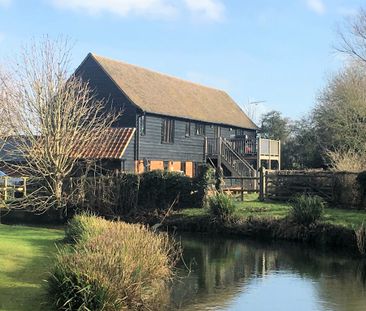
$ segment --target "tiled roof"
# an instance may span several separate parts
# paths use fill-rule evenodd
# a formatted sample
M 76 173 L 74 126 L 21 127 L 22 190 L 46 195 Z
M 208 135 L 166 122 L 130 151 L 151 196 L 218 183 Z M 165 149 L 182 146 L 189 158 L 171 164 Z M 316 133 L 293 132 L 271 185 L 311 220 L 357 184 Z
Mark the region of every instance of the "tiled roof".
M 131 100 L 136 105 L 145 112 L 177 117 L 206 122 L 233 126 L 242 128 L 257 129 L 257 126 L 253 122 L 234 101 L 226 92 L 187 81 L 156 72 L 143 68 L 93 54 L 89 54 L 101 67 L 114 82 Z
M 110 128 L 97 140 L 90 145 L 85 147 L 81 144 L 79 150 L 76 150 L 75 155 L 77 158 L 86 159 L 121 159 L 123 155 L 135 132 L 135 128 Z

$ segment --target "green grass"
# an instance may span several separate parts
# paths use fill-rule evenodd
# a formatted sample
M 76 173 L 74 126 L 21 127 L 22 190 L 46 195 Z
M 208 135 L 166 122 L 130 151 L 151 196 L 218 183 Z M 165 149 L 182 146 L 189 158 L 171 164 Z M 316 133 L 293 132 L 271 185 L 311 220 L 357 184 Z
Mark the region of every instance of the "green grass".
M 44 281 L 47 277 L 47 273 L 52 265 L 52 258 L 56 250 L 55 243 L 64 237 L 64 231 L 60 229 L 52 229 L 36 227 L 0 225 L 0 310 L 17 310 L 22 311 L 29 310 L 48 310 L 43 304 L 44 298 Z
M 244 198 L 245 202 L 237 202 L 236 207 L 235 216 L 246 218 L 250 216 L 256 217 L 273 218 L 283 218 L 287 215 L 290 208 L 290 204 L 279 202 L 260 202 L 256 195 L 249 195 Z M 323 221 L 330 224 L 342 226 L 352 229 L 359 228 L 364 221 L 366 224 L 366 211 L 349 210 L 334 208 L 326 208 Z M 208 215 L 208 210 L 204 209 L 199 209 L 185 209 L 180 212 L 180 215 L 187 217 L 196 217 Z

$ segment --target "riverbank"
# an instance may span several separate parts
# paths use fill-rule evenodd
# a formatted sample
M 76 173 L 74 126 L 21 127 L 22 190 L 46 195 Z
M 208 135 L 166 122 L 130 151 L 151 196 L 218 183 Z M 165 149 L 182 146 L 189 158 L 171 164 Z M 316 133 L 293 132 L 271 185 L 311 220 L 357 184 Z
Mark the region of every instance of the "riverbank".
M 327 247 L 332 249 L 348 251 L 353 255 L 359 256 L 355 232 L 362 224 L 366 219 L 366 212 L 361 210 L 351 210 L 326 208 L 321 221 L 308 226 L 300 225 L 293 222 L 287 217 L 290 207 L 288 204 L 275 202 L 261 202 L 255 197 L 251 196 L 244 202 L 237 202 L 235 212 L 232 220 L 225 222 L 218 222 L 211 220 L 208 209 L 185 209 L 174 212 L 168 215 L 163 221 L 163 225 L 166 230 L 184 232 L 196 232 L 210 234 L 221 234 L 234 236 L 268 240 L 284 240 L 305 243 L 318 247 Z M 151 225 L 160 221 L 157 218 L 146 221 Z

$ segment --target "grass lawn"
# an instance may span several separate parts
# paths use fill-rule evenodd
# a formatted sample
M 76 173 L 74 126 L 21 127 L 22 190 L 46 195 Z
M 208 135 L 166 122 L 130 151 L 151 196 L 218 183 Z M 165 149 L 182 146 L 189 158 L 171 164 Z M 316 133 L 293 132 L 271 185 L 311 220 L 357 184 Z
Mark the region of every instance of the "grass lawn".
M 0 225 L 0 310 L 30 310 L 47 310 L 46 306 L 41 304 L 44 300 L 44 292 L 43 287 L 44 281 L 47 277 L 47 273 L 52 265 L 52 257 L 56 250 L 55 243 L 63 238 L 64 231 L 60 229 L 51 229 L 36 227 Z
M 282 218 L 286 216 L 290 208 L 289 204 L 278 202 L 260 202 L 256 195 L 249 195 L 244 198 L 245 202 L 236 202 L 237 208 L 234 215 L 245 218 L 250 216 L 261 217 Z M 326 208 L 323 220 L 325 222 L 346 227 L 353 229 L 359 228 L 363 221 L 366 223 L 366 211 L 349 210 L 330 208 Z M 203 216 L 209 212 L 205 209 L 185 209 L 180 212 L 183 216 L 190 217 Z

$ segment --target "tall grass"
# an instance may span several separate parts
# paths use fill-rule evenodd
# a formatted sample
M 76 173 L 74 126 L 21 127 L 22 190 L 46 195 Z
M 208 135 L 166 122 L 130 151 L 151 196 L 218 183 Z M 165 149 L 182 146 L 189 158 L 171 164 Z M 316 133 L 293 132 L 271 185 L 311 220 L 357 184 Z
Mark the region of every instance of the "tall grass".
M 216 220 L 223 222 L 230 220 L 234 212 L 236 207 L 232 197 L 222 192 L 216 192 L 216 193 L 209 197 L 208 200 L 208 204 L 211 217 Z
M 325 201 L 321 197 L 304 194 L 295 197 L 291 203 L 291 208 L 289 212 L 289 215 L 292 220 L 299 224 L 305 225 L 309 225 L 316 222 L 316 221 L 320 220 L 323 215 L 325 206 Z
M 166 285 L 172 276 L 173 266 L 177 258 L 178 247 L 166 233 L 157 234 L 142 225 L 133 225 L 120 222 L 112 222 L 93 216 L 76 216 L 69 226 L 74 229 L 69 231 L 69 239 L 77 242 L 71 249 L 64 249 L 59 251 L 56 264 L 51 276 L 48 281 L 48 291 L 52 304 L 59 310 L 160 310 L 168 298 Z

